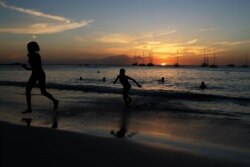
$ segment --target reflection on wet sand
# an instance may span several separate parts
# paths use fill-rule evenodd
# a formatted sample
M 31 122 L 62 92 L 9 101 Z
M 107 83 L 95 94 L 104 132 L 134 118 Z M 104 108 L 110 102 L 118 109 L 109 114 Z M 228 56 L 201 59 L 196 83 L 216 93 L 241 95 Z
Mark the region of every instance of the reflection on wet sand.
M 110 131 L 111 135 L 113 135 L 113 136 L 121 139 L 122 138 L 128 137 L 130 138 L 134 136 L 135 135 L 137 134 L 134 132 L 132 132 L 126 135 L 126 134 L 128 131 L 129 120 L 130 114 L 131 111 L 129 110 L 125 110 L 121 112 L 121 119 L 119 128 L 121 128 L 116 132 L 112 130 L 111 129 L 111 133 Z
M 22 118 L 21 121 L 26 123 L 27 126 L 30 126 L 32 121 L 32 119 L 30 118 Z
M 57 112 L 53 112 L 52 117 L 52 124 L 51 128 L 55 129 L 58 128 L 58 113 Z M 23 122 L 27 125 L 26 126 L 30 127 L 32 122 L 32 118 L 26 117 L 25 117 L 21 119 L 21 122 Z
M 52 119 L 53 123 L 52 124 L 52 128 L 56 129 L 57 127 L 58 129 L 58 113 L 56 112 L 54 112 L 53 116 L 52 114 Z

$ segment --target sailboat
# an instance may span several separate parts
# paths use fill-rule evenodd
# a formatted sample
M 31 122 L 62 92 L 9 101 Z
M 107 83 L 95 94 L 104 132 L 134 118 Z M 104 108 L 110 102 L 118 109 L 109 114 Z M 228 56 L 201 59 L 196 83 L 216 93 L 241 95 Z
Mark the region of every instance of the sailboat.
M 141 66 L 145 66 L 144 61 L 144 53 L 143 51 L 142 63 L 138 65 Z
M 132 64 L 133 66 L 137 66 L 138 64 L 138 62 L 136 52 L 135 53 L 135 54 L 133 58 L 133 63 Z
M 233 64 L 228 64 L 227 67 L 235 67 L 235 65 Z
M 208 57 L 206 57 L 205 50 L 204 48 L 204 61 L 201 65 L 201 67 L 208 67 Z
M 216 60 L 215 56 L 216 58 L 215 53 L 214 51 L 214 59 L 213 64 L 208 67 L 213 68 L 217 68 L 218 66 L 216 64 Z
M 138 57 L 134 56 L 132 65 L 135 66 L 137 66 L 138 65 L 137 58 Z
M 153 61 L 153 59 L 151 53 L 153 54 L 153 53 L 149 51 L 149 64 L 148 62 L 147 66 L 154 66 Z
M 247 50 L 246 52 L 245 65 L 243 65 L 241 66 L 245 68 L 248 67 L 248 59 Z
M 178 60 L 178 51 L 177 49 L 176 62 L 174 65 L 174 67 L 179 67 Z

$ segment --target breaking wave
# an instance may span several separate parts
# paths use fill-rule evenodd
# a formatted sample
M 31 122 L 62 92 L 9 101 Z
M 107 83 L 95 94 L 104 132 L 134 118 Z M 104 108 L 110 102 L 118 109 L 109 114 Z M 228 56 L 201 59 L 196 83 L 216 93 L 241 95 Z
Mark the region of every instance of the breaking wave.
M 214 101 L 221 100 L 245 102 L 249 102 L 250 98 L 244 97 L 233 97 L 220 95 L 216 95 L 201 93 L 188 92 L 188 91 L 184 92 L 184 91 L 163 90 L 156 90 L 134 89 L 129 93 L 132 95 L 145 96 L 170 98 L 173 99 L 181 99 L 185 100 L 202 101 Z M 51 83 L 47 83 L 46 87 L 49 89 L 64 90 L 75 91 L 79 91 L 97 93 L 117 94 L 121 94 L 122 90 L 121 88 L 111 87 L 106 86 L 88 85 L 73 85 L 63 84 Z M 26 87 L 26 82 L 6 81 L 0 81 L 0 86 L 7 86 L 22 87 Z

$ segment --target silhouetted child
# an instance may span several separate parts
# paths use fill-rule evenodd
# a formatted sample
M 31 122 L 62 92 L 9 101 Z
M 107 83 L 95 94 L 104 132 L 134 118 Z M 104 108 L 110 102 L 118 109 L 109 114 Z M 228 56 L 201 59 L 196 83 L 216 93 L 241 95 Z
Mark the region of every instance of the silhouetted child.
M 200 88 L 203 90 L 206 89 L 206 86 L 204 82 L 201 82 Z
M 40 49 L 39 45 L 35 42 L 29 42 L 27 46 L 28 52 L 29 52 L 27 56 L 29 57 L 28 61 L 31 67 L 32 68 L 30 68 L 25 65 L 23 65 L 21 66 L 27 70 L 32 70 L 32 73 L 28 81 L 26 88 L 26 95 L 27 105 L 28 107 L 26 111 L 22 112 L 23 114 L 32 112 L 31 105 L 31 91 L 37 81 L 39 82 L 39 86 L 41 91 L 41 94 L 45 96 L 51 100 L 54 104 L 54 110 L 58 108 L 58 103 L 60 102 L 51 95 L 51 94 L 46 91 L 46 76 L 44 71 L 42 67 L 42 63 L 41 58 L 39 53 Z
M 128 96 L 128 93 L 131 88 L 131 86 L 128 80 L 130 79 L 131 80 L 140 88 L 141 88 L 141 85 L 136 82 L 136 80 L 134 80 L 134 79 L 130 77 L 125 75 L 125 69 L 120 69 L 120 76 L 119 74 L 114 82 L 115 84 L 119 78 L 120 83 L 123 85 L 123 97 L 126 104 L 129 105 L 131 102 L 131 97 Z

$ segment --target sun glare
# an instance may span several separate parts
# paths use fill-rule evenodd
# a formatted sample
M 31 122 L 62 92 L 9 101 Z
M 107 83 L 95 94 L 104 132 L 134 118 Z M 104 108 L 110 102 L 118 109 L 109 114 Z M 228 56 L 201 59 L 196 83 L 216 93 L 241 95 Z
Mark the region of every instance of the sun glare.
M 165 63 L 161 63 L 161 66 L 165 66 L 167 64 Z

